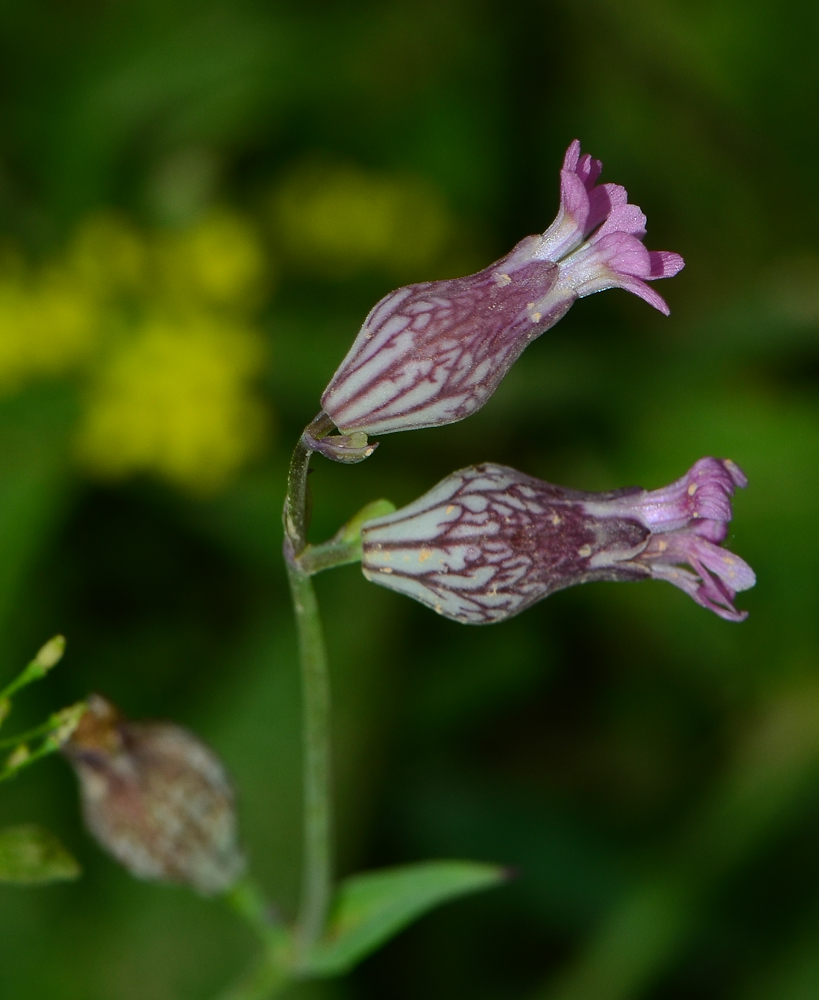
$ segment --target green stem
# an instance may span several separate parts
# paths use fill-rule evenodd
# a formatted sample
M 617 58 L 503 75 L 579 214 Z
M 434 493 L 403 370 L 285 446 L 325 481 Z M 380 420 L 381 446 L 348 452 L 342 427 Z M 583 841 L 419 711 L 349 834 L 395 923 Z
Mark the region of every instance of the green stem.
M 287 929 L 278 921 L 272 918 L 264 897 L 256 885 L 249 878 L 244 878 L 225 894 L 225 901 L 249 926 L 262 942 L 265 950 L 245 977 L 220 996 L 220 1000 L 272 1000 L 292 981 L 290 945 L 291 941 Z
M 311 578 L 296 567 L 289 564 L 288 570 L 297 626 L 302 678 L 303 726 L 304 847 L 302 892 L 297 932 L 297 963 L 304 961 L 311 949 L 322 935 L 326 922 L 332 886 L 330 742 L 330 691 L 325 648 L 317 601 Z
M 43 735 L 46 735 L 53 730 L 54 724 L 50 718 L 48 721 L 34 728 L 6 739 L 0 740 L 0 750 L 18 746 L 22 743 L 24 743 Z
M 249 877 L 245 876 L 226 892 L 224 898 L 229 907 L 242 918 L 259 938 L 266 944 L 279 948 L 281 952 L 283 964 L 286 964 L 290 938 L 287 929 L 281 921 L 274 916 L 261 890 Z
M 220 995 L 219 1000 L 272 1000 L 282 992 L 293 980 L 281 964 L 276 953 L 266 948 L 261 957 L 245 977 Z
M 307 545 L 298 558 L 299 569 L 307 576 L 311 576 L 323 570 L 361 561 L 361 545 L 360 538 L 350 541 L 333 538 L 327 542 L 316 545 Z
M 297 443 L 291 462 L 283 514 L 285 538 L 284 549 L 296 621 L 302 683 L 304 832 L 302 890 L 297 924 L 293 938 L 284 926 L 270 920 L 262 894 L 249 880 L 243 880 L 227 894 L 226 900 L 263 941 L 264 951 L 247 976 L 221 996 L 220 1000 L 270 1000 L 278 995 L 306 964 L 312 948 L 321 937 L 325 927 L 332 888 L 330 748 L 330 696 L 326 654 L 318 606 L 309 573 L 348 560 L 356 546 L 337 538 L 317 549 L 315 556 L 303 567 L 299 558 L 308 549 L 309 499 L 308 476 L 312 452 L 306 438 L 321 439 L 333 428 L 331 419 L 322 410 Z
M 298 558 L 307 546 L 306 536 L 309 517 L 309 501 L 307 481 L 311 451 L 302 436 L 295 450 L 291 464 L 284 510 L 285 550 L 291 592 L 296 620 L 302 680 L 304 833 L 302 890 L 296 935 L 296 965 L 304 963 L 311 949 L 321 936 L 326 923 L 332 887 L 330 745 L 330 693 L 325 646 L 316 595 L 309 575 L 298 563 Z M 316 439 L 326 435 L 334 425 L 322 411 L 306 430 Z
M 38 652 L 34 658 L 13 681 L 0 691 L 0 703 L 5 703 L 20 690 L 33 682 L 41 679 L 58 663 L 62 656 L 65 648 L 65 640 L 63 636 L 58 635 L 47 642 Z
M 54 740 L 46 740 L 35 750 L 17 764 L 7 765 L 0 770 L 0 782 L 13 778 L 22 770 L 28 767 L 49 754 L 56 752 L 59 748 L 59 743 Z
M 292 556 L 298 556 L 305 547 L 309 515 L 308 489 L 307 480 L 312 452 L 302 435 L 295 449 L 291 462 L 283 516 L 286 541 L 292 551 Z M 315 438 L 322 438 L 332 429 L 333 423 L 322 410 L 306 429 Z

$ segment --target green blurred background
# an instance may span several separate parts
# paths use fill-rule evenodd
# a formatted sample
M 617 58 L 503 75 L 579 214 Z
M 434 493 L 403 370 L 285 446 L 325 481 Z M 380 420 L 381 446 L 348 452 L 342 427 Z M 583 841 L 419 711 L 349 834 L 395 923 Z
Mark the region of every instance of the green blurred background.
M 405 504 L 455 468 L 490 459 L 574 488 L 660 487 L 704 455 L 731 456 L 749 475 L 728 543 L 757 569 L 758 587 L 738 600 L 752 615 L 742 626 L 721 621 L 666 584 L 596 584 L 559 594 L 503 626 L 461 627 L 365 582 L 352 566 L 318 579 L 332 656 L 340 872 L 433 857 L 473 857 L 515 866 L 516 883 L 429 915 L 342 982 L 300 989 L 301 998 L 518 1000 L 806 1000 L 819 996 L 819 282 L 819 7 L 795 0 L 538 1 L 5 0 L 0 7 L 0 679 L 10 679 L 48 635 L 65 632 L 69 654 L 49 680 L 19 697 L 13 722 L 20 727 L 96 689 L 136 717 L 171 717 L 201 732 L 227 760 L 239 790 L 244 839 L 259 879 L 287 915 L 294 911 L 299 853 L 299 697 L 292 625 L 280 555 L 280 512 L 288 453 L 369 307 L 396 284 L 475 271 L 554 218 L 561 154 L 577 136 L 649 216 L 648 247 L 682 252 L 687 270 L 660 289 L 673 309 L 669 320 L 619 290 L 586 300 L 528 350 L 482 412 L 454 427 L 388 437 L 362 467 L 315 461 L 313 538 L 323 539 L 364 503 L 381 495 Z M 255 944 L 228 911 L 185 890 L 136 883 L 99 851 L 80 827 L 74 776 L 54 757 L 0 790 L 0 823 L 39 821 L 57 832 L 85 867 L 80 882 L 36 889 L 0 888 L 0 994 L 4 1000 L 166 1000 L 211 997 L 248 962 Z

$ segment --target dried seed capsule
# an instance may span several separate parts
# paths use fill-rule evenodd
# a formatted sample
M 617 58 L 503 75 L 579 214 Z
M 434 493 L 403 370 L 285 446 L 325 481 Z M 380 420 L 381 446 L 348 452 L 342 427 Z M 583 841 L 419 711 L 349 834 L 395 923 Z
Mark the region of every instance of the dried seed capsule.
M 208 896 L 229 889 L 242 872 L 244 861 L 238 845 L 233 791 L 221 762 L 204 743 L 183 727 L 167 722 L 132 722 L 123 718 L 112 704 L 97 694 L 88 698 L 88 709 L 62 750 L 78 774 L 85 820 L 90 831 L 107 851 L 138 878 L 186 883 Z

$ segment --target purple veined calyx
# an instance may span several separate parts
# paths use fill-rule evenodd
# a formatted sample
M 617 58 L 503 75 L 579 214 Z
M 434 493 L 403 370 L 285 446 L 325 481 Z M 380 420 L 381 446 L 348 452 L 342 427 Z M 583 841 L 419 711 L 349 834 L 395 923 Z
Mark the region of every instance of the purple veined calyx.
M 720 546 L 727 536 L 733 491 L 747 483 L 744 473 L 731 461 L 703 457 L 678 481 L 654 492 L 636 488 L 599 493 L 570 490 L 535 479 L 509 467 L 487 463 L 454 472 L 419 499 L 392 514 L 368 521 L 362 527 L 362 570 L 369 580 L 412 597 L 454 621 L 475 624 L 498 622 L 511 617 L 557 590 L 591 581 L 632 581 L 652 578 L 668 581 L 727 621 L 742 621 L 748 614 L 733 607 L 736 593 L 754 586 L 755 574 L 742 559 Z
M 669 307 L 646 282 L 675 275 L 685 264 L 679 254 L 645 249 L 646 218 L 638 207 L 628 203 L 626 189 L 613 183 L 596 184 L 603 164 L 587 154 L 581 156 L 578 140 L 568 148 L 561 172 L 561 196 L 558 217 L 542 235 L 525 237 L 508 255 L 476 274 L 456 279 L 415 284 L 391 292 L 372 309 L 351 348 L 322 396 L 322 405 L 342 434 L 380 434 L 445 424 L 465 418 L 486 403 L 512 364 L 531 341 L 559 321 L 577 299 L 615 286 L 633 292 L 667 315 Z

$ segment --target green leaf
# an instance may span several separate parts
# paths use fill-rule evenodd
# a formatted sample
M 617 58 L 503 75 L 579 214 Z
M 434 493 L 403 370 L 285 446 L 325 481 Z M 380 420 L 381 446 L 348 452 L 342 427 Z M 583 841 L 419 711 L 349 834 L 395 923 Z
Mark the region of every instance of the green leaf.
M 0 829 L 0 882 L 28 885 L 76 879 L 82 870 L 76 861 L 66 850 L 53 834 L 38 826 L 27 824 Z
M 327 933 L 311 954 L 306 972 L 319 976 L 332 976 L 346 972 L 409 924 L 440 904 L 467 894 L 498 885 L 508 879 L 508 870 L 495 865 L 464 861 L 432 861 L 356 875 L 344 881 L 337 890 Z
M 394 503 L 386 499 L 379 499 L 369 503 L 356 513 L 340 530 L 338 534 L 340 540 L 349 543 L 359 541 L 363 522 L 394 513 L 397 509 Z

